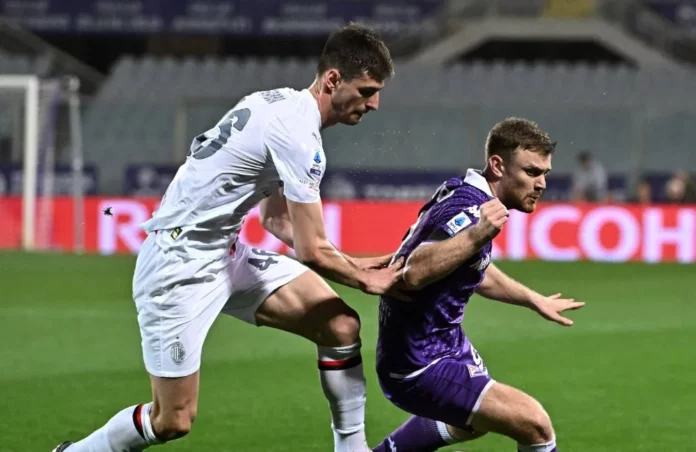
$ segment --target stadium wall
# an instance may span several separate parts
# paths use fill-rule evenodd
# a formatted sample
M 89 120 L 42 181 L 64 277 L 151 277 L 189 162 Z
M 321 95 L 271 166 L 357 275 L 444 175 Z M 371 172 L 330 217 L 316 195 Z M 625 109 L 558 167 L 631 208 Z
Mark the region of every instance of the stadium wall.
M 527 260 L 538 259 L 564 261 L 588 260 L 610 262 L 671 262 L 696 263 L 696 206 L 646 205 L 606 205 L 555 203 L 544 203 L 530 216 L 515 211 L 500 236 L 495 240 L 494 259 Z M 395 251 L 408 228 L 415 220 L 422 203 L 395 202 L 339 201 L 325 203 L 324 211 L 329 239 L 347 253 L 365 255 Z M 159 198 L 87 197 L 85 204 L 85 238 L 87 252 L 103 254 L 136 254 L 146 235 L 138 226 L 148 219 L 159 202 Z M 0 249 L 17 249 L 21 242 L 21 197 L 0 197 Z M 73 246 L 73 202 L 69 197 L 56 198 L 53 213 L 53 249 L 70 251 Z M 247 218 L 239 239 L 250 245 L 280 252 L 288 252 L 288 248 L 260 227 L 257 208 Z M 102 213 L 111 206 L 112 217 Z

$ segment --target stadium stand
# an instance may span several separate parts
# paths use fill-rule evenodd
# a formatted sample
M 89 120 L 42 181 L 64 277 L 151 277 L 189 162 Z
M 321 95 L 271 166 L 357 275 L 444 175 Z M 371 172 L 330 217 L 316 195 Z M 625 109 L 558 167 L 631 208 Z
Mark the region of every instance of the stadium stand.
M 381 110 L 365 120 L 358 128 L 339 127 L 326 130 L 327 151 L 334 167 L 441 169 L 451 167 L 453 161 L 462 166 L 478 163 L 485 137 L 481 134 L 502 117 L 513 115 L 528 116 L 543 124 L 561 143 L 557 161 L 559 166 L 571 169 L 578 149 L 591 149 L 598 153 L 609 171 L 623 171 L 634 164 L 635 146 L 658 150 L 671 156 L 668 162 L 658 153 L 646 153 L 642 165 L 656 171 L 666 171 L 678 166 L 695 163 L 691 145 L 696 137 L 692 125 L 695 118 L 696 77 L 686 71 L 659 71 L 635 70 L 625 66 L 549 65 L 501 64 L 458 64 L 439 70 L 415 66 L 400 66 L 395 77 L 384 92 Z M 193 136 L 203 131 L 242 96 L 250 91 L 283 86 L 303 88 L 312 81 L 314 64 L 312 60 L 155 58 L 136 59 L 128 57 L 120 60 L 100 92 L 90 104 L 85 117 L 85 148 L 87 160 L 98 161 L 102 169 L 102 190 L 118 192 L 124 162 L 170 164 L 184 155 Z M 176 115 L 183 110 L 185 117 L 185 133 L 177 129 Z M 437 157 L 425 150 L 437 149 Z M 177 132 L 183 141 L 176 143 Z
M 26 55 L 17 55 L 6 53 L 0 53 L 0 74 L 5 75 L 22 75 L 35 74 L 41 76 L 48 74 L 51 64 L 49 58 L 45 57 L 33 57 Z M 2 91 L 0 94 L 0 137 L 9 135 L 14 123 L 14 118 L 17 112 L 17 108 L 21 107 L 22 101 L 21 92 L 12 92 Z

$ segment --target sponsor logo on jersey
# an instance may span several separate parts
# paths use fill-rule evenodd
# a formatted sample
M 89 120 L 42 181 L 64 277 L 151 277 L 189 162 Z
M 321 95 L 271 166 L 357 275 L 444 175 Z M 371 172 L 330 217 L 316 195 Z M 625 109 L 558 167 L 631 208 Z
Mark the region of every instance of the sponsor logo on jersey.
M 451 236 L 453 236 L 471 224 L 473 223 L 468 216 L 462 211 L 446 223 L 446 232 Z
M 319 191 L 319 185 L 317 181 L 315 180 L 311 181 L 306 179 L 300 179 L 299 182 L 304 185 L 305 185 L 311 190 L 317 192 Z
M 270 104 L 279 101 L 284 100 L 285 98 L 282 93 L 278 90 L 267 90 L 269 91 L 265 91 L 259 92 L 259 94 L 266 102 Z
M 467 368 L 469 372 L 471 378 L 477 377 L 484 376 L 488 375 L 488 371 L 486 367 L 482 365 L 482 367 L 470 364 L 467 364 Z
M 310 169 L 310 174 L 315 177 L 317 178 L 321 177 L 322 173 L 321 169 L 315 168 L 314 167 Z
M 485 255 L 479 260 L 471 265 L 471 269 L 472 268 L 480 272 L 483 272 L 489 265 L 491 261 L 490 253 Z
M 476 218 L 480 218 L 480 206 L 473 206 L 466 209 L 468 212 Z

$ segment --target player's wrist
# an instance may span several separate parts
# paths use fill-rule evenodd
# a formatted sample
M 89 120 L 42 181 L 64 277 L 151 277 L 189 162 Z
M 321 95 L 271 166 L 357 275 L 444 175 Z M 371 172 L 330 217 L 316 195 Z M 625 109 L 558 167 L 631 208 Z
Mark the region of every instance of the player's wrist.
M 357 288 L 362 291 L 366 293 L 370 293 L 371 284 L 370 279 L 368 274 L 365 270 L 361 269 L 357 269 L 355 279 L 357 282 Z
M 527 298 L 526 305 L 531 309 L 538 312 L 541 305 L 546 302 L 544 296 L 538 293 L 534 292 L 530 290 Z

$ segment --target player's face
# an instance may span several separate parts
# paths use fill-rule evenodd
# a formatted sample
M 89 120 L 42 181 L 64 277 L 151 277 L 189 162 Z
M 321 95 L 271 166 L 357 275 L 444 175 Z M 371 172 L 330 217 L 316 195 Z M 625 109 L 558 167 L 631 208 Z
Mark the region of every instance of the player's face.
M 546 188 L 546 177 L 551 169 L 551 155 L 546 155 L 528 150 L 519 150 L 513 154 L 510 162 L 503 165 L 503 177 L 501 178 L 499 198 L 510 209 L 515 209 L 529 214 L 534 211 L 541 196 Z
M 342 81 L 336 84 L 336 89 L 333 91 L 331 99 L 332 105 L 337 122 L 348 125 L 355 125 L 359 123 L 364 115 L 370 111 L 377 110 L 379 106 L 380 91 L 384 86 L 384 82 L 379 82 L 365 75 L 363 77 L 354 79 L 350 81 Z

